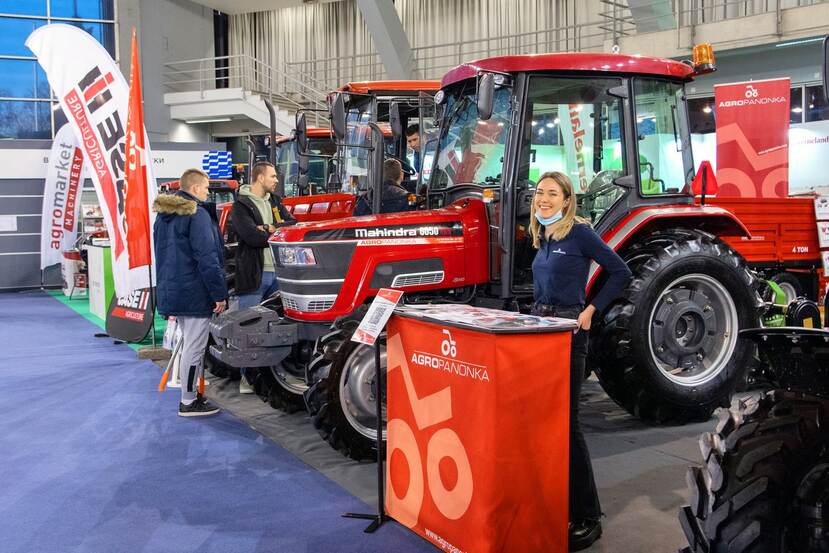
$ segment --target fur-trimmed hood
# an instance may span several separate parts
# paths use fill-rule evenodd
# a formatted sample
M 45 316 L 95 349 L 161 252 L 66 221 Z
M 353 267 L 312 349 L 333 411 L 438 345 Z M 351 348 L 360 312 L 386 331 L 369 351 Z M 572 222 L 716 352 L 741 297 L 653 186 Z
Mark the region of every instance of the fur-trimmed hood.
M 177 194 L 159 194 L 156 198 L 153 205 L 153 211 L 162 214 L 186 216 L 195 215 L 198 205 L 196 201 L 189 199 L 183 195 Z

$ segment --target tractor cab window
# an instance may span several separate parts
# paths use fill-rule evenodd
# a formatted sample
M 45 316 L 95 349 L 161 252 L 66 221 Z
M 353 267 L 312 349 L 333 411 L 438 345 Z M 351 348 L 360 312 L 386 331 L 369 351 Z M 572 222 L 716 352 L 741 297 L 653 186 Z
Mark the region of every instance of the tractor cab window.
M 463 89 L 452 95 L 446 101 L 447 122 L 440 137 L 437 156 L 432 167 L 429 186 L 431 191 L 444 189 L 464 184 L 474 184 L 482 186 L 500 185 L 506 139 L 509 127 L 511 104 L 510 99 L 511 89 L 502 88 L 495 91 L 492 117 L 488 120 L 479 120 L 476 102 L 475 85 L 473 81 Z
M 616 78 L 572 78 L 545 76 L 532 76 L 530 81 L 519 153 L 515 206 L 515 221 L 516 227 L 513 266 L 513 285 L 518 289 L 532 286 L 531 264 L 535 254 L 529 230 L 530 213 L 536 184 L 541 174 L 551 171 L 561 172 L 571 179 L 578 199 L 579 214 L 595 223 L 611 205 L 624 195 L 625 190 L 613 184 L 613 179 L 625 174 L 624 145 L 621 120 L 622 101 L 609 93 L 610 89 L 621 86 L 623 80 Z
M 367 123 L 373 121 L 372 108 L 373 103 L 370 96 L 350 94 L 346 115 L 346 143 L 354 146 L 344 146 L 342 153 L 342 180 L 344 192 L 355 193 L 366 190 L 368 185 L 369 156 L 371 151 L 365 148 L 370 145 L 371 130 Z
M 536 76 L 531 78 L 519 160 L 516 223 L 521 224 L 527 223 L 536 182 L 542 173 L 552 171 L 564 173 L 572 180 L 579 202 L 580 215 L 595 223 L 611 205 L 624 194 L 624 189 L 613 184 L 613 179 L 625 174 L 624 145 L 621 120 L 622 104 L 621 99 L 609 93 L 610 89 L 621 86 L 623 82 L 617 78 L 571 78 Z
M 634 85 L 639 168 L 641 193 L 645 195 L 655 195 L 680 193 L 693 179 L 693 170 L 687 112 L 684 99 L 683 84 L 644 78 L 635 78 Z

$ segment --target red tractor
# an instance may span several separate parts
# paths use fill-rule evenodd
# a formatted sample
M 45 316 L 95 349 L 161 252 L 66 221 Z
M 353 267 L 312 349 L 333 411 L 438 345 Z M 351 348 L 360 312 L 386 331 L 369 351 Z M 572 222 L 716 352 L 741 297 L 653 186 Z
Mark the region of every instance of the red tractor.
M 233 364 L 270 367 L 286 395 L 302 393 L 317 428 L 333 447 L 354 458 L 369 457 L 376 442 L 373 350 L 349 340 L 366 306 L 383 286 L 404 290 L 404 303 L 469 303 L 511 310 L 527 310 L 533 298 L 531 264 L 535 253 L 527 230 L 531 203 L 539 174 L 555 169 L 569 175 L 577 186 L 580 212 L 627 262 L 635 276 L 620 298 L 596 317 L 591 334 L 590 364 L 607 393 L 624 408 L 642 419 L 664 422 L 706 419 L 728 400 L 752 358 L 753 347 L 736 339 L 739 329 L 757 326 L 760 304 L 755 278 L 742 257 L 717 236 L 749 236 L 743 224 L 724 208 L 700 204 L 692 192 L 694 170 L 684 89 L 694 76 L 712 69 L 707 59 L 696 64 L 628 55 L 566 53 L 491 58 L 458 66 L 445 76 L 436 98 L 441 126 L 423 211 L 342 219 L 282 228 L 271 238 L 282 296 L 281 304 L 224 315 L 212 327 L 215 355 Z M 588 301 L 606 278 L 595 266 L 588 281 Z M 348 130 L 336 112 L 331 123 L 339 140 Z M 374 149 L 370 157 L 374 164 L 382 159 Z M 405 120 L 393 124 L 398 132 Z

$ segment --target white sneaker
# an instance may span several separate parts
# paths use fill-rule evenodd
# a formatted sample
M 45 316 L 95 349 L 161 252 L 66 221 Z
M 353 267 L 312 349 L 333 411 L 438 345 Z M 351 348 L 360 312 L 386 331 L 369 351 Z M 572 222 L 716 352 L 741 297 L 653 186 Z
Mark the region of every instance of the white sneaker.
M 239 382 L 239 394 L 252 394 L 255 392 L 253 386 L 247 381 L 246 377 L 242 376 Z

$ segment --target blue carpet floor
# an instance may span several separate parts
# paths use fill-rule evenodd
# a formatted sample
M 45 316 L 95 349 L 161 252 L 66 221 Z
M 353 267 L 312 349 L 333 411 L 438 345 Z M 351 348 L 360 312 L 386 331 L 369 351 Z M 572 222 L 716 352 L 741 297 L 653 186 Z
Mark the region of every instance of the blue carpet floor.
M 436 549 L 395 523 L 386 524 L 374 535 L 363 534 L 364 522 L 340 518 L 344 511 L 366 511 L 370 507 L 228 414 L 202 419 L 185 419 L 177 416 L 178 391 L 155 392 L 161 370 L 150 361 L 140 361 L 132 349 L 93 336 L 99 329 L 51 297 L 40 293 L 0 294 L 0 550 L 4 552 L 190 552 L 428 552 Z

